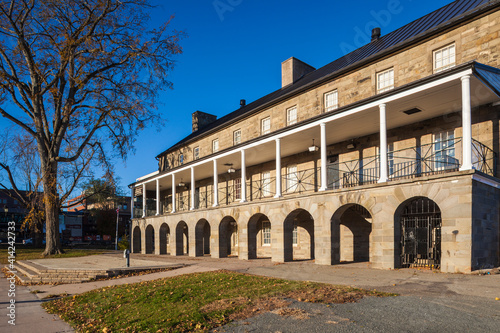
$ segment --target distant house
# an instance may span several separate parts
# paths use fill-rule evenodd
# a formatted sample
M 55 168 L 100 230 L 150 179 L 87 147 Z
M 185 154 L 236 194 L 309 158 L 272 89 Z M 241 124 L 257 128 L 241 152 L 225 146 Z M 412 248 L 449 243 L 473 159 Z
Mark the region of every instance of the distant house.
M 343 262 L 369 262 L 372 267 L 385 269 L 422 266 L 438 268 L 444 272 L 466 272 L 500 265 L 500 188 L 498 156 L 500 149 L 500 1 L 473 0 L 453 2 L 386 35 L 375 29 L 368 44 L 318 69 L 292 57 L 282 63 L 282 87 L 248 104 L 243 99 L 238 109 L 220 118 L 198 111 L 192 114 L 192 133 L 157 156 L 159 170 L 139 178 L 131 186 L 133 252 L 179 255 L 220 257 L 235 256 L 244 260 L 267 257 L 277 262 L 314 258 L 316 265 L 334 265 Z M 320 46 L 310 52 L 322 52 Z
M 13 190 L 4 190 L 0 192 L 0 239 L 4 241 L 8 240 L 8 222 L 15 222 L 15 227 L 16 241 L 20 241 L 26 236 L 26 231 L 22 229 L 22 224 L 27 213 L 26 209 L 22 205 L 19 199 L 15 199 L 17 196 Z M 25 191 L 21 191 L 22 195 L 26 193 Z M 10 194 L 4 193 L 6 192 Z

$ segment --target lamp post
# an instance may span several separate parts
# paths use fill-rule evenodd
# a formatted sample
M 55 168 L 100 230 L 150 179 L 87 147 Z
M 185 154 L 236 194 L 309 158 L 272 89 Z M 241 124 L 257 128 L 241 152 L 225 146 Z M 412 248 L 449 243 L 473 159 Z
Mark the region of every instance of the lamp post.
M 117 244 L 118 242 L 118 231 L 119 215 L 119 208 L 117 208 L 116 210 L 117 216 L 116 223 L 116 227 L 115 244 L 115 250 L 119 249 L 118 248 Z

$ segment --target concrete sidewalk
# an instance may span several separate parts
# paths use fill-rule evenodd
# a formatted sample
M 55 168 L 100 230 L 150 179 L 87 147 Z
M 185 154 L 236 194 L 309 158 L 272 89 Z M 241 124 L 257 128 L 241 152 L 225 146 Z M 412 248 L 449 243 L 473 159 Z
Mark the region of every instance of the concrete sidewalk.
M 48 314 L 41 306 L 41 302 L 35 295 L 30 293 L 28 288 L 21 286 L 16 286 L 15 291 L 15 296 L 11 297 L 8 296 L 10 282 L 2 275 L 0 282 L 0 305 L 2 309 L 0 313 L 0 332 L 18 333 L 35 332 L 74 332 L 70 325 L 61 320 L 57 315 Z M 7 308 L 10 303 L 10 299 L 15 299 L 15 326 L 8 323 L 10 319 L 7 315 L 10 310 Z

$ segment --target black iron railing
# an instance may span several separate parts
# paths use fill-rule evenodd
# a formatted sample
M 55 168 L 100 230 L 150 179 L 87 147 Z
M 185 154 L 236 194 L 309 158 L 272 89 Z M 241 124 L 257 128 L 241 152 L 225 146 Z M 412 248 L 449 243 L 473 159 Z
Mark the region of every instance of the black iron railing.
M 454 138 L 388 152 L 387 156 L 388 164 L 388 179 L 392 180 L 416 177 L 449 172 L 458 170 L 461 164 L 462 138 Z M 380 177 L 380 158 L 378 155 L 346 161 L 340 160 L 327 166 L 327 189 L 332 190 L 376 183 Z M 281 182 L 282 195 L 299 193 L 316 192 L 320 187 L 321 171 L 319 167 L 314 169 L 301 170 L 282 175 Z M 472 162 L 473 168 L 488 175 L 495 176 L 496 164 L 496 153 L 491 149 L 473 138 L 472 147 Z M 276 194 L 276 178 L 267 176 L 258 180 L 246 181 L 246 200 L 254 201 L 272 197 Z M 218 205 L 228 205 L 241 199 L 242 189 L 240 184 L 233 182 L 218 183 Z M 213 201 L 213 186 L 197 188 L 195 194 L 195 209 L 211 208 Z M 186 191 L 177 196 L 176 205 L 176 211 L 185 211 L 190 209 L 190 192 Z M 146 216 L 153 216 L 156 212 L 156 200 L 147 198 L 146 209 Z M 171 196 L 167 196 L 161 204 L 161 208 L 164 213 L 170 213 L 172 206 Z M 134 208 L 134 218 L 142 217 L 142 208 Z

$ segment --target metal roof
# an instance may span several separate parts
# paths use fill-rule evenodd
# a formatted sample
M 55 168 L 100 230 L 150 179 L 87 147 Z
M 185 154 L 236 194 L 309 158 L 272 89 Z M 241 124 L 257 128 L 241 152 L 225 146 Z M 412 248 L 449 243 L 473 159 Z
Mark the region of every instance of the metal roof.
M 331 80 L 347 71 L 375 60 L 377 58 L 416 42 L 440 31 L 451 27 L 481 13 L 492 9 L 500 4 L 500 0 L 458 0 L 432 12 L 388 34 L 375 41 L 371 42 L 336 60 L 306 75 L 292 84 L 275 91 L 241 108 L 218 119 L 212 123 L 189 135 L 158 155 L 157 158 L 171 151 L 196 138 L 209 133 L 224 125 L 257 112 L 266 106 L 277 102 L 318 84 L 325 80 Z

